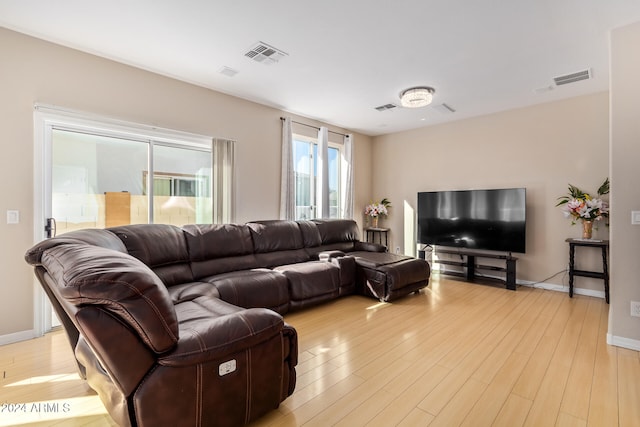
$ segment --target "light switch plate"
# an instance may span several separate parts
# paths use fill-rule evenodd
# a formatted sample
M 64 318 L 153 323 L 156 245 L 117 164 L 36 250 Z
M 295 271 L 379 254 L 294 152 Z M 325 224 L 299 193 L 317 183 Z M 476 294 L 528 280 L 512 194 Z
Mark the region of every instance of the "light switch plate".
M 632 211 L 631 214 L 631 224 L 634 225 L 640 225 L 640 211 Z
M 18 224 L 19 222 L 19 211 L 17 210 L 7 210 L 6 214 L 7 218 L 7 224 Z

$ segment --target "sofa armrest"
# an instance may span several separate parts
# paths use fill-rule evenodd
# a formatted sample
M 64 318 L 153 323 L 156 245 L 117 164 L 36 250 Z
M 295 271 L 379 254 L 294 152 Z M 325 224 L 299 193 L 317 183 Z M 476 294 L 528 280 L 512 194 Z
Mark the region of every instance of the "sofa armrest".
M 383 245 L 374 243 L 360 241 L 356 241 L 354 245 L 354 250 L 357 251 L 380 252 L 386 252 L 387 248 Z

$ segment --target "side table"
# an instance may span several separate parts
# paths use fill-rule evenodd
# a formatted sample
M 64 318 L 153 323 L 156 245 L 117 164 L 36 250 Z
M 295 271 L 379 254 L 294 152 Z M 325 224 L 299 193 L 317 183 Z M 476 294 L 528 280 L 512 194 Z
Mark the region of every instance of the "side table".
M 385 241 L 384 246 L 388 248 L 388 233 L 390 229 L 388 228 L 368 227 L 364 229 L 366 234 L 366 241 L 371 243 L 375 243 L 375 238 L 377 234 L 379 244 L 382 244 L 382 240 L 383 236 Z
M 609 278 L 607 256 L 607 250 L 609 246 L 609 240 L 577 239 L 569 238 L 565 241 L 569 243 L 569 296 L 573 297 L 573 285 L 575 276 L 580 276 L 601 279 L 604 281 L 605 295 L 606 302 L 609 303 Z M 575 248 L 579 246 L 582 247 L 587 247 L 600 248 L 601 250 L 603 267 L 601 272 L 582 270 L 575 270 Z

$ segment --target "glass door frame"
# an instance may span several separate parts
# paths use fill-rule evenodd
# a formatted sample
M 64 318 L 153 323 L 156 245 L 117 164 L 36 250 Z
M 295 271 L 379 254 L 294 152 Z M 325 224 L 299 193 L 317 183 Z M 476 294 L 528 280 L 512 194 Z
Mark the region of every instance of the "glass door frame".
M 53 145 L 52 134 L 54 129 L 112 137 L 149 143 L 152 150 L 154 144 L 177 146 L 188 148 L 203 149 L 212 153 L 212 137 L 177 131 L 113 119 L 52 106 L 35 104 L 34 109 L 34 140 L 33 150 L 34 168 L 33 231 L 33 244 L 46 239 L 45 225 L 46 219 L 52 216 L 52 165 Z M 34 334 L 39 337 L 52 328 L 52 308 L 39 282 L 34 279 L 34 303 Z M 153 158 L 150 150 L 148 170 L 152 170 Z M 153 221 L 153 213 L 151 208 L 149 222 Z M 151 181 L 151 195 L 153 190 Z

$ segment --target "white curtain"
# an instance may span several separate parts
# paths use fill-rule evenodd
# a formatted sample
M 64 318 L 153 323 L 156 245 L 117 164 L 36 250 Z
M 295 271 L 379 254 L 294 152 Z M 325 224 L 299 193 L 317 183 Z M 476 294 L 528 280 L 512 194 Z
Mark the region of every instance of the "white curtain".
M 212 194 L 213 200 L 213 223 L 232 223 L 234 220 L 234 171 L 235 141 L 231 140 L 217 138 L 213 140 L 213 148 L 212 152 L 213 158 Z
M 320 127 L 318 134 L 317 157 L 316 186 L 316 201 L 317 207 L 316 216 L 319 218 L 330 218 L 329 193 L 329 179 L 328 144 L 328 128 L 324 127 Z
M 343 218 L 348 219 L 353 219 L 354 197 L 354 184 L 353 161 L 353 134 L 348 134 L 344 136 L 344 153 L 345 175 L 345 181 L 343 203 Z
M 282 162 L 280 202 L 280 219 L 295 220 L 295 180 L 293 158 L 293 142 L 291 120 L 288 116 L 282 122 Z

